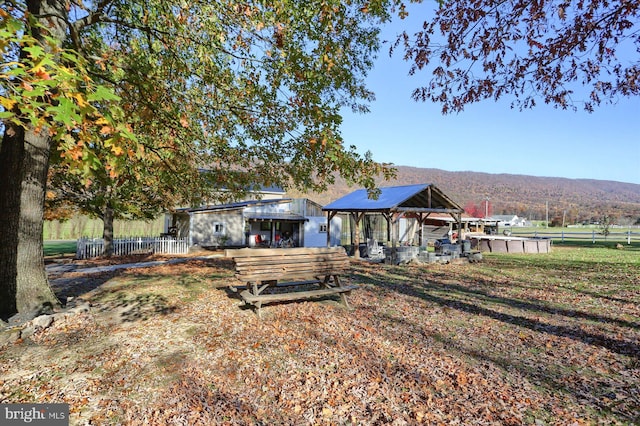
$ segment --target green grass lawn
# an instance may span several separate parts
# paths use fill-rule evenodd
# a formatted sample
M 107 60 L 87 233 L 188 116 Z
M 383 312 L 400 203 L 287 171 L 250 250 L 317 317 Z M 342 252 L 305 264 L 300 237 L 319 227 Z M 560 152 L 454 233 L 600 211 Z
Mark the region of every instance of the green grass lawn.
M 514 236 L 532 236 L 552 238 L 555 243 L 567 243 L 587 246 L 589 243 L 593 247 L 607 247 L 614 246 L 618 243 L 636 248 L 640 247 L 640 229 L 636 228 L 631 229 L 630 241 L 629 245 L 629 229 L 619 228 L 612 228 L 609 230 L 610 234 L 605 237 L 601 229 L 595 228 L 555 228 L 533 227 L 514 227 L 506 229 Z
M 44 241 L 44 255 L 47 256 L 64 255 L 75 254 L 77 244 L 75 240 L 66 240 L 52 241 Z

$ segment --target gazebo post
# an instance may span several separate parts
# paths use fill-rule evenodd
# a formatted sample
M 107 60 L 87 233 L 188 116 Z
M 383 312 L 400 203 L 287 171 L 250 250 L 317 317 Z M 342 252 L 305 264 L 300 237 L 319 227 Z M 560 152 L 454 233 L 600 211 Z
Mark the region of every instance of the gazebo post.
M 391 256 L 394 262 L 396 261 L 397 257 L 397 248 L 399 244 L 399 220 L 404 216 L 404 212 L 399 213 L 395 212 L 393 216 L 392 223 L 393 230 L 392 241 L 392 245 Z
M 351 212 L 354 219 L 355 225 L 354 240 L 352 243 L 354 247 L 354 258 L 359 259 L 360 255 L 359 251 L 360 237 L 360 229 L 359 225 L 365 213 Z
M 391 223 L 390 214 L 387 212 L 383 212 L 382 214 L 385 219 L 387 224 L 386 228 L 387 234 L 386 240 L 387 242 L 391 242 Z

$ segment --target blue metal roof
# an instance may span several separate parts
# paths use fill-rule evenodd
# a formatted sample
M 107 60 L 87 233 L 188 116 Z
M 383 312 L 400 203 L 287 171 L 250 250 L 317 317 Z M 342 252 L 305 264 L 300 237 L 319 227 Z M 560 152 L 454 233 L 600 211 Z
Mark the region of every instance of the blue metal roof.
M 369 199 L 366 189 L 357 190 L 325 206 L 322 210 L 336 210 L 340 211 L 359 210 L 384 210 L 391 209 L 398 206 L 407 200 L 431 186 L 430 184 L 419 184 L 415 185 L 388 187 L 383 187 L 379 188 L 381 192 L 378 199 Z

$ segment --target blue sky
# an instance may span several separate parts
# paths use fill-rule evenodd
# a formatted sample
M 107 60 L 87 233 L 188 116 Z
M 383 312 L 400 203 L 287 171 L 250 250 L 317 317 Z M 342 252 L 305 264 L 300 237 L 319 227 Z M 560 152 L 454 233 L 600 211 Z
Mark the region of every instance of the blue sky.
M 466 106 L 462 113 L 442 116 L 440 104 L 416 102 L 410 98 L 412 90 L 427 82 L 428 75 L 408 76 L 410 64 L 403 61 L 399 54 L 389 59 L 387 46 L 383 48 L 367 80 L 369 88 L 375 92 L 377 100 L 370 105 L 371 112 L 363 115 L 345 111 L 342 133 L 347 145 L 356 145 L 360 152 L 371 151 L 376 161 L 393 163 L 397 165 L 442 169 L 450 171 L 469 171 L 608 180 L 640 184 L 640 98 L 622 98 L 614 105 L 602 105 L 593 112 L 561 110 L 542 104 L 531 110 L 510 109 L 511 99 L 506 98 L 498 102 L 486 101 Z M 404 27 L 413 30 L 419 29 L 414 22 L 400 21 L 384 29 L 383 38 L 388 39 Z

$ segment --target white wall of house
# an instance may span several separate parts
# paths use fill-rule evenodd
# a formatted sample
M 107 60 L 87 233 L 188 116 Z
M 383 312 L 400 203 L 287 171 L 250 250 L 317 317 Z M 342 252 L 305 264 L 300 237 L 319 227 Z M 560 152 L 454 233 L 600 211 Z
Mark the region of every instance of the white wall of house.
M 308 217 L 308 221 L 304 225 L 304 247 L 326 247 L 327 243 L 327 217 L 323 216 L 314 216 Z M 342 219 L 338 217 L 334 217 L 331 222 L 330 233 L 331 231 L 330 246 L 336 246 L 340 245 L 342 226 Z
M 270 214 L 287 213 L 291 211 L 291 203 L 283 202 L 285 203 L 274 203 L 265 205 L 251 206 L 244 208 L 245 214 Z

